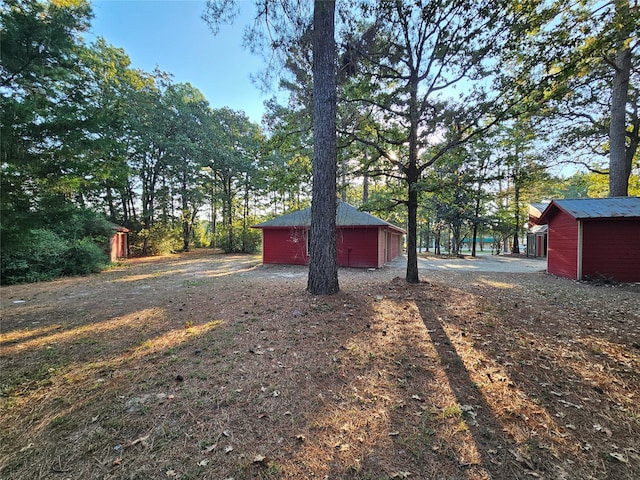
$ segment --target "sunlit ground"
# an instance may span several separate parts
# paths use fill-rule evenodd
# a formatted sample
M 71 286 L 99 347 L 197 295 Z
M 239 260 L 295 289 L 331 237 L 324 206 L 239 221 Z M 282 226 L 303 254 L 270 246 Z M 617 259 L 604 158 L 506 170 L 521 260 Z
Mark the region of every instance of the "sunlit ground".
M 341 280 L 342 294 L 325 298 L 304 294 L 305 277 L 248 277 L 256 265 L 234 260 L 232 269 L 188 267 L 189 259 L 152 272 L 136 271 L 137 266 L 106 274 L 103 286 L 96 290 L 97 278 L 43 288 L 2 289 L 3 296 L 20 295 L 28 300 L 19 304 L 4 303 L 0 348 L 0 423 L 0 477 L 21 479 L 50 478 L 432 478 L 455 479 L 545 478 L 640 478 L 640 440 L 638 316 L 640 301 L 634 291 L 597 289 L 542 276 L 528 277 L 528 285 L 515 276 L 481 274 L 433 278 L 417 286 L 356 272 Z M 607 295 L 614 296 L 615 313 L 597 309 Z M 131 295 L 127 286 L 137 282 L 148 287 L 143 294 Z

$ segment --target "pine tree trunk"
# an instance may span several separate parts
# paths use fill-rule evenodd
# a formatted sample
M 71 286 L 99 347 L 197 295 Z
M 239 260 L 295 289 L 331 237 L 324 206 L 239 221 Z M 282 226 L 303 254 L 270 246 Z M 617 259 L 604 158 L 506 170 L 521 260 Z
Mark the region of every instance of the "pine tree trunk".
M 336 189 L 337 158 L 336 153 L 336 76 L 335 67 L 336 63 L 335 28 L 335 1 L 315 0 L 314 5 L 313 59 L 313 119 L 314 141 L 313 176 L 310 235 L 309 247 L 310 261 L 307 291 L 317 295 L 329 295 L 339 292 L 337 265 L 336 236 L 336 210 L 337 206 Z
M 628 183 L 631 170 L 631 158 L 627 162 L 626 141 L 626 114 L 631 66 L 631 51 L 627 48 L 617 52 L 615 56 L 615 70 L 612 91 L 611 118 L 609 138 L 610 144 L 609 197 L 628 196 Z
M 515 225 L 515 230 L 513 236 L 513 240 L 512 253 L 516 254 L 520 253 L 519 239 L 520 221 L 520 182 L 522 177 L 519 175 L 514 179 L 515 203 L 515 211 L 514 215 Z
M 417 181 L 410 184 L 408 195 L 407 207 L 408 217 L 407 228 L 408 226 L 407 239 L 407 259 L 406 282 L 414 284 L 419 282 L 419 278 L 417 258 L 416 237 L 417 239 L 417 214 L 418 204 Z
M 418 189 L 419 173 L 417 168 L 418 160 L 418 131 L 419 125 L 418 102 L 417 98 L 419 81 L 418 76 L 416 71 L 412 71 L 409 83 L 410 87 L 409 116 L 410 124 L 409 147 L 409 155 L 408 164 L 404 170 L 408 187 L 407 214 L 408 214 L 407 225 L 407 259 L 406 282 L 413 284 L 419 283 L 419 276 L 417 258 L 417 250 L 416 245 L 417 231 Z

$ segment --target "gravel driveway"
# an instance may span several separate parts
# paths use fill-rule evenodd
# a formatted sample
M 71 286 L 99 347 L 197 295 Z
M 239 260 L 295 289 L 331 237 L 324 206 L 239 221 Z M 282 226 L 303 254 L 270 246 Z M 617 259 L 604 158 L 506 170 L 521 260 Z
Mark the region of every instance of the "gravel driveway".
M 428 270 L 462 271 L 495 272 L 527 273 L 542 271 L 546 271 L 546 258 L 532 258 L 524 256 L 498 255 L 481 255 L 476 257 L 452 258 L 418 258 L 418 268 Z M 388 264 L 389 267 L 406 268 L 406 256 L 402 256 L 397 258 Z

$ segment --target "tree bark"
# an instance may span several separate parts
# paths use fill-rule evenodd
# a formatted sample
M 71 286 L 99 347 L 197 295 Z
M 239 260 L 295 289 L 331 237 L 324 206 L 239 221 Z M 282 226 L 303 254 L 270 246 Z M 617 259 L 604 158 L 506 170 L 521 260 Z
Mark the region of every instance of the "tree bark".
M 314 295 L 330 295 L 339 292 L 337 265 L 336 234 L 336 210 L 337 206 L 336 189 L 337 158 L 336 153 L 336 59 L 335 30 L 335 1 L 315 0 L 314 5 L 313 57 L 313 117 L 314 145 L 312 199 L 309 249 L 310 259 L 307 290 Z
M 514 190 L 515 194 L 514 199 L 515 204 L 514 209 L 515 231 L 514 229 L 513 240 L 512 253 L 516 254 L 520 253 L 519 239 L 520 219 L 520 183 L 521 175 L 519 170 L 514 178 Z
M 609 192 L 609 197 L 628 196 L 628 183 L 631 170 L 631 156 L 628 159 L 626 143 L 626 110 L 630 78 L 631 64 L 631 50 L 627 48 L 617 52 L 614 59 L 615 69 L 612 91 L 611 118 L 609 137 L 610 147 Z
M 476 257 L 476 252 L 478 229 L 478 225 L 480 213 L 480 202 L 481 188 L 479 187 L 477 193 L 476 191 L 476 196 L 474 212 L 474 218 L 472 234 L 473 235 L 472 242 L 472 257 Z
M 418 202 L 417 179 L 409 185 L 407 207 L 408 216 L 407 227 L 407 259 L 406 282 L 413 284 L 419 283 L 419 276 L 417 258 L 417 247 L 416 243 L 417 235 L 417 216 Z
M 190 245 L 191 229 L 190 216 L 188 203 L 187 198 L 187 192 L 186 175 L 183 171 L 181 182 L 181 198 L 182 208 L 181 217 L 182 227 L 183 247 L 183 251 L 187 252 L 190 251 Z
M 409 82 L 410 87 L 409 114 L 410 125 L 409 140 L 409 155 L 408 164 L 404 171 L 408 187 L 407 210 L 408 215 L 407 232 L 407 261 L 406 280 L 408 283 L 415 284 L 419 283 L 419 278 L 416 243 L 417 235 L 418 185 L 419 178 L 418 163 L 418 139 L 417 137 L 419 125 L 418 98 L 417 100 L 419 83 L 417 71 L 412 70 Z

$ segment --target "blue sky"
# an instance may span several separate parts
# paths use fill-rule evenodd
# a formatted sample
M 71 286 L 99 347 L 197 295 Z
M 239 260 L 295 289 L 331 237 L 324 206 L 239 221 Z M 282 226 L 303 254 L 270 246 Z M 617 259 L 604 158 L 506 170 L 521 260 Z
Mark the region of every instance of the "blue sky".
M 201 18 L 205 5 L 205 1 L 187 0 L 92 0 L 94 15 L 91 32 L 95 36 L 103 37 L 109 43 L 116 47 L 123 48 L 130 58 L 133 66 L 151 73 L 157 65 L 161 70 L 173 74 L 176 83 L 189 82 L 201 91 L 213 107 L 218 108 L 224 106 L 245 112 L 252 121 L 259 123 L 264 112 L 263 102 L 266 98 L 251 82 L 250 75 L 259 73 L 263 64 L 260 58 L 251 54 L 242 47 L 242 35 L 245 27 L 252 19 L 253 1 L 240 1 L 240 15 L 232 26 L 225 25 L 215 37 Z

